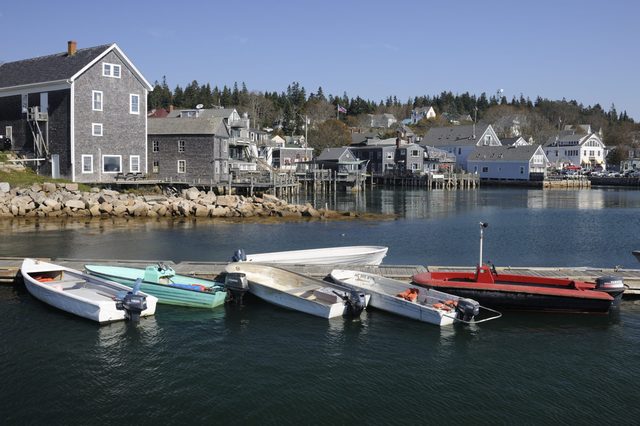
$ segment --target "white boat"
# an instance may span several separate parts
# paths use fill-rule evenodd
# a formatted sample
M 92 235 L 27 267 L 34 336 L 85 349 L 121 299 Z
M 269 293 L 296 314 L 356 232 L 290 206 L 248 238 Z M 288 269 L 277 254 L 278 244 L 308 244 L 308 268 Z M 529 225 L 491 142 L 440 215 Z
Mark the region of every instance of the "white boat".
M 325 318 L 332 318 L 345 315 L 358 316 L 366 306 L 369 296 L 358 292 L 354 292 L 328 282 L 310 277 L 280 268 L 261 264 L 245 262 L 237 262 L 228 264 L 225 269 L 227 273 L 225 281 L 227 288 L 240 288 L 239 282 L 246 280 L 249 292 L 262 299 L 278 306 Z
M 264 263 L 283 264 L 303 264 L 307 265 L 312 264 L 316 265 L 323 264 L 338 264 L 379 265 L 387 253 L 389 247 L 379 246 L 344 246 L 342 247 L 334 247 L 311 249 L 287 251 L 253 254 L 245 254 L 243 249 L 237 251 L 232 259 L 235 261 L 244 261 Z
M 330 274 L 331 278 L 335 282 L 347 287 L 370 294 L 370 306 L 382 310 L 402 316 L 440 326 L 445 326 L 457 322 L 468 323 L 472 322 L 477 323 L 497 318 L 502 315 L 497 312 L 489 309 L 497 315 L 481 320 L 473 319 L 480 313 L 480 309 L 486 309 L 473 300 L 460 297 L 432 289 L 416 287 L 404 282 L 374 274 L 349 270 L 334 269 Z
M 48 304 L 67 312 L 101 323 L 105 323 L 127 319 L 136 320 L 141 316 L 149 316 L 155 313 L 157 298 L 120 284 L 89 275 L 77 270 L 25 257 L 21 267 L 21 272 L 26 288 L 32 296 Z

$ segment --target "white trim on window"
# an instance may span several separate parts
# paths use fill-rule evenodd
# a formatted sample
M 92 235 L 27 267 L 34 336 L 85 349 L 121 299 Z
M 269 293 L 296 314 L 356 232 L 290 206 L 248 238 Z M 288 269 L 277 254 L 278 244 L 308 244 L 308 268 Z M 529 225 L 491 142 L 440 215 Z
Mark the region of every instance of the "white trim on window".
M 81 156 L 82 162 L 82 166 L 81 173 L 86 174 L 92 174 L 93 172 L 93 155 L 83 155 Z
M 122 172 L 122 156 L 120 155 L 103 155 L 102 158 L 102 172 L 105 173 L 113 173 L 113 174 Z M 111 170 L 106 170 L 105 167 L 106 165 L 104 160 L 108 158 L 116 158 L 117 160 L 117 169 Z M 109 166 L 113 165 L 110 162 Z
M 92 90 L 92 110 L 95 111 L 103 111 L 103 93 L 102 91 Z
M 139 115 L 140 113 L 140 95 L 136 94 L 130 94 L 130 114 L 135 114 Z
M 155 160 L 157 161 L 153 161 L 152 168 L 152 173 L 159 173 L 159 161 Z
M 180 153 L 184 153 L 185 151 L 185 140 L 178 140 L 178 152 Z
M 92 123 L 92 136 L 96 136 L 100 137 L 103 136 L 103 124 L 101 123 Z
M 178 160 L 177 165 L 177 173 L 186 173 L 186 160 Z
M 103 70 L 102 75 L 106 77 L 116 78 L 120 78 L 121 76 L 121 65 L 108 63 L 104 62 L 106 63 L 103 63 L 102 72 Z
M 131 155 L 130 158 L 130 172 L 135 173 L 139 173 L 140 171 L 140 156 L 138 155 Z

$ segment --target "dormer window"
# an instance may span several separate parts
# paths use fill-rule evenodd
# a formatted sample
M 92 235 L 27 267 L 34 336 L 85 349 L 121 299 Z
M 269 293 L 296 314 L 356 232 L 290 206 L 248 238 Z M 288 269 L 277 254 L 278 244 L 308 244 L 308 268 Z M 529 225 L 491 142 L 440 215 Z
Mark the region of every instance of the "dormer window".
M 121 74 L 121 66 L 116 64 L 104 63 L 103 64 L 103 76 L 108 77 L 116 78 L 120 78 Z

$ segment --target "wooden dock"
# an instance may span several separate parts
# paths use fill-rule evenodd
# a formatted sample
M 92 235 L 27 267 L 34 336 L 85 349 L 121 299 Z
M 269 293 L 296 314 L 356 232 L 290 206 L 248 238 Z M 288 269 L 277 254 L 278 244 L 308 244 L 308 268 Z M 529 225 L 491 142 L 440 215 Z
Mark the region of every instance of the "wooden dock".
M 515 274 L 532 275 L 543 277 L 566 278 L 583 281 L 593 281 L 599 277 L 612 275 L 622 277 L 626 286 L 625 296 L 640 296 L 640 269 L 625 269 L 582 267 L 496 267 L 498 273 L 502 271 Z M 43 260 L 76 269 L 82 270 L 85 264 L 108 264 L 112 266 L 122 266 L 138 268 L 143 268 L 151 264 L 161 262 L 173 268 L 178 274 L 189 275 L 206 279 L 212 279 L 218 276 L 223 272 L 227 262 L 205 262 L 189 261 L 175 262 L 164 260 L 123 260 L 58 258 L 54 259 L 40 258 Z M 411 280 L 412 275 L 422 272 L 444 270 L 472 271 L 475 267 L 463 266 L 458 267 L 444 266 L 397 265 L 387 265 L 383 264 L 379 266 L 361 265 L 349 265 L 349 268 L 377 274 L 407 282 Z M 0 282 L 7 284 L 19 282 L 18 274 L 23 258 L 0 257 Z M 287 269 L 317 278 L 323 278 L 329 275 L 334 265 L 286 265 Z

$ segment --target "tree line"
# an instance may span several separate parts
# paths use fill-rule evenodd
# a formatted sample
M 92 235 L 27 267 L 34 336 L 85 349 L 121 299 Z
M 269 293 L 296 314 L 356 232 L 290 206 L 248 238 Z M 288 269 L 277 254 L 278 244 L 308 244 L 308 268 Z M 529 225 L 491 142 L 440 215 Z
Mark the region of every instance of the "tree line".
M 161 82 L 156 81 L 148 99 L 149 110 L 161 108 L 192 108 L 201 103 L 204 108 L 225 107 L 248 113 L 254 128 L 272 128 L 276 134 L 289 135 L 304 134 L 305 130 L 315 137 L 323 137 L 322 127 L 331 127 L 328 131 L 332 140 L 316 141 L 319 146 L 339 146 L 350 143 L 348 127 L 368 128 L 370 124 L 368 114 L 392 113 L 399 122 L 410 116 L 413 109 L 432 105 L 438 115 L 437 120 L 425 120 L 411 126 L 416 134 L 423 135 L 433 126 L 451 125 L 450 121 L 441 117 L 443 113 L 469 120 L 484 121 L 493 124 L 499 137 L 509 137 L 507 126 L 501 128 L 494 125 L 502 117 L 515 117 L 520 124 L 525 139 L 530 139 L 542 144 L 566 125 L 590 124 L 594 131 L 602 130 L 604 142 L 609 146 L 630 145 L 640 136 L 640 126 L 624 111 L 619 113 L 612 104 L 607 111 L 600 105 L 586 106 L 574 100 L 551 100 L 539 97 L 533 100 L 523 95 L 509 99 L 499 93 L 492 95 L 482 93 L 478 96 L 469 93 L 455 94 L 449 91 L 444 91 L 438 95 L 410 97 L 407 101 L 401 101 L 394 95 L 377 102 L 359 97 L 349 97 L 345 91 L 342 96 L 326 95 L 321 86 L 314 92 L 309 92 L 297 82 L 293 82 L 282 93 L 250 91 L 244 82 L 222 87 L 200 84 L 195 80 L 183 88 L 178 85 L 171 91 L 164 76 Z M 347 113 L 337 114 L 338 105 L 345 108 Z

